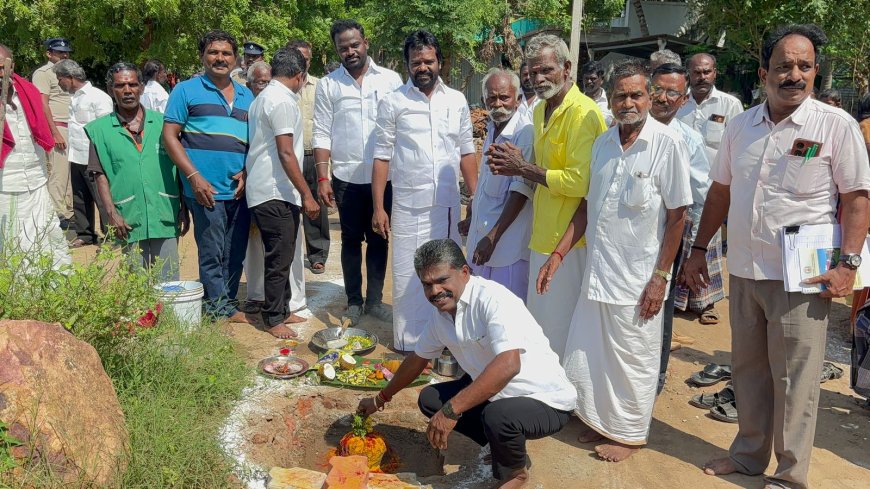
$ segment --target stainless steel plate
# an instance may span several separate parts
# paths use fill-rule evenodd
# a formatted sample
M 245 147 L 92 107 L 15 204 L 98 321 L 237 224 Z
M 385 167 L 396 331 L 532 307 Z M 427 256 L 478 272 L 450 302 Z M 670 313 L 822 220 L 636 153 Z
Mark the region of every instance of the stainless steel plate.
M 258 371 L 263 375 L 270 378 L 281 380 L 290 379 L 305 374 L 309 369 L 309 364 L 303 359 L 293 356 L 279 356 L 268 357 L 260 361 L 258 365 Z M 281 373 L 275 369 L 280 368 L 284 366 L 289 367 L 287 373 Z
M 324 351 L 330 349 L 327 342 L 338 339 L 341 333 L 341 327 L 333 327 L 320 330 L 311 337 L 311 343 L 317 348 Z M 359 328 L 348 327 L 343 338 L 348 338 L 354 336 L 362 336 L 371 340 L 372 346 L 367 348 L 357 349 L 350 349 L 354 355 L 364 355 L 374 350 L 378 343 L 378 338 L 375 334 Z

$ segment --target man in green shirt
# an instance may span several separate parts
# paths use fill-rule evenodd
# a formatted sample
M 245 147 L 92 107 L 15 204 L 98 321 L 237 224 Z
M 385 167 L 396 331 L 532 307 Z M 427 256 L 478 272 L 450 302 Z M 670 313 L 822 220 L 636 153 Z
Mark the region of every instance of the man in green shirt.
M 115 237 L 123 243 L 125 253 L 139 252 L 144 267 L 151 267 L 159 258 L 163 264 L 161 275 L 162 280 L 178 280 L 177 238 L 189 230 L 189 216 L 180 195 L 180 183 L 176 169 L 161 143 L 163 116 L 158 112 L 144 109 L 140 104 L 140 97 L 144 88 L 139 70 L 133 64 L 121 62 L 111 66 L 107 79 L 107 86 L 115 101 L 115 111 L 86 125 L 85 129 L 91 140 L 89 169 L 94 175 L 100 199 L 104 204 L 109 225 L 114 231 Z

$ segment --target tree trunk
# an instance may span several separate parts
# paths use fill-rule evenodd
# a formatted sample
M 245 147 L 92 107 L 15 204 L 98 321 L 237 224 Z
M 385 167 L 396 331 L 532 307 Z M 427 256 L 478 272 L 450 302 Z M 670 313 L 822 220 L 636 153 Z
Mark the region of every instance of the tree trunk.
M 440 75 L 445 83 L 449 85 L 451 80 L 451 72 L 453 64 L 454 59 L 454 53 L 450 53 L 444 57 Z
M 822 80 L 820 90 L 829 89 L 832 87 L 832 83 L 834 71 L 834 62 L 829 58 L 822 61 L 821 66 L 821 70 Z

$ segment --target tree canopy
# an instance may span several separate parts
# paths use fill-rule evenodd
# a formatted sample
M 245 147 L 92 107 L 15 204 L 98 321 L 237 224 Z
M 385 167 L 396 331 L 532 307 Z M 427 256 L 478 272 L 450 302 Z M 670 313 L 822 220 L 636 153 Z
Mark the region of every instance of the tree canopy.
M 870 80 L 870 18 L 867 14 L 870 10 L 870 0 L 851 0 L 846 2 L 831 0 L 808 0 L 801 2 L 784 2 L 776 0 L 689 0 L 698 20 L 697 26 L 706 32 L 713 39 L 717 39 L 724 32 L 726 41 L 726 49 L 734 50 L 748 60 L 760 63 L 763 40 L 772 31 L 780 25 L 796 23 L 816 23 L 826 31 L 829 43 L 824 52 L 833 65 L 829 65 L 829 73 L 835 68 L 841 68 L 852 77 L 852 81 L 860 91 L 866 91 Z
M 390 1 L 367 0 L 5 0 L 0 5 L 0 41 L 13 49 L 19 69 L 27 72 L 44 62 L 42 40 L 55 35 L 71 39 L 75 49 L 74 57 L 91 72 L 122 60 L 140 64 L 150 58 L 159 58 L 171 69 L 187 76 L 198 69 L 197 40 L 202 33 L 214 28 L 226 30 L 242 41 L 251 40 L 262 44 L 270 54 L 291 39 L 302 38 L 313 44 L 313 68 L 316 73 L 330 60 L 335 59 L 329 34 L 330 25 L 336 18 L 357 18 L 365 28 L 374 48 L 369 52 L 399 67 L 404 36 L 413 29 L 426 28 L 438 37 L 448 62 L 456 66 L 464 59 L 481 70 L 487 57 L 500 53 L 517 55 L 518 47 L 510 29 L 511 21 L 525 17 L 534 18 L 566 30 L 570 27 L 571 0 L 412 0 Z M 621 8 L 623 0 L 594 0 L 584 2 L 586 12 L 585 25 L 612 18 Z

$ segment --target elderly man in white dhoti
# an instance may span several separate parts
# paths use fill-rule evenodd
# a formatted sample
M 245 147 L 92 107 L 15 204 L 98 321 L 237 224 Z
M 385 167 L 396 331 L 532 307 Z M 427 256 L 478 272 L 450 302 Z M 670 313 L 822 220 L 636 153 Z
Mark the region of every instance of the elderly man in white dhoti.
M 533 190 L 528 182 L 519 176 L 494 175 L 485 161 L 480 164 L 478 187 L 471 207 L 472 211 L 460 225 L 460 231 L 467 234 L 467 250 L 474 274 L 502 284 L 525 302 L 528 288 L 529 270 L 529 244 L 531 230 Z M 531 121 L 518 110 L 521 95 L 519 78 L 514 72 L 493 67 L 482 80 L 483 97 L 490 119 L 487 128 L 487 136 L 483 145 L 484 159 L 494 146 L 509 144 L 519 148 L 525 161 L 534 161 L 533 147 L 534 131 Z
M 436 238 L 450 238 L 459 242 L 458 225 L 460 218 L 459 174 L 461 170 L 467 188 L 476 189 L 477 170 L 469 108 L 463 94 L 448 87 L 439 76 L 442 54 L 437 40 L 431 33 L 421 30 L 410 34 L 404 43 L 404 57 L 409 76 L 408 83 L 383 97 L 379 105 L 375 133 L 376 141 L 372 174 L 373 230 L 387 239 L 392 225 L 392 256 L 394 349 L 403 352 L 413 351 L 430 317 L 430 308 L 413 265 L 415 250 L 424 243 Z M 384 198 L 388 176 L 391 177 L 393 191 L 391 216 L 385 211 Z
M 626 61 L 615 67 L 612 77 L 611 105 L 616 123 L 593 144 L 588 212 L 578 211 L 557 249 L 567 251 L 584 233 L 587 240 L 588 260 L 580 296 L 573 316 L 563 364 L 578 393 L 577 415 L 586 425 L 579 439 L 584 443 L 603 441 L 594 448 L 600 458 L 616 462 L 624 460 L 646 443 L 656 394 L 662 337 L 662 307 L 671 277 L 670 271 L 680 242 L 687 206 L 692 203 L 688 149 L 681 135 L 648 115 L 650 104 L 650 79 L 645 66 L 638 61 Z M 550 259 L 540 270 L 537 287 L 545 292 L 559 261 Z

